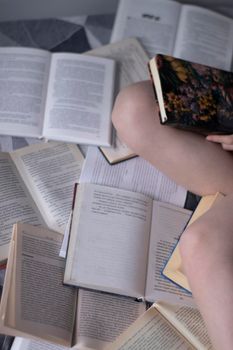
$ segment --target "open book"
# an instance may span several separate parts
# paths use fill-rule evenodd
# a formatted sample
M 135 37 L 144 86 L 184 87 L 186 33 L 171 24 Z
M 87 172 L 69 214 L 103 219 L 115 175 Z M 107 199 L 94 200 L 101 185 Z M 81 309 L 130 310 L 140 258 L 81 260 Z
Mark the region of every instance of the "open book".
M 158 53 L 166 54 L 191 61 L 227 70 L 232 69 L 233 57 L 233 19 L 228 18 L 213 11 L 196 6 L 188 5 L 183 5 L 176 1 L 164 0 L 147 0 L 143 1 L 137 0 L 120 0 L 118 9 L 112 34 L 111 43 L 126 37 L 138 37 L 151 58 Z
M 85 53 L 91 55 L 113 59 L 117 62 L 117 76 L 116 93 L 120 91 L 123 88 L 131 84 L 139 81 L 148 79 L 149 76 L 147 68 L 147 64 L 149 59 L 148 56 L 137 39 L 135 38 L 128 38 L 112 44 L 106 45 Z M 113 147 L 100 147 L 101 150 L 106 158 L 110 164 L 114 164 L 121 161 L 137 156 L 118 138 L 117 133 L 113 139 Z
M 156 265 L 157 243 L 158 237 L 165 237 L 168 233 L 179 236 L 190 217 L 190 211 L 168 204 L 156 201 L 142 194 L 110 187 L 93 184 L 81 183 L 77 189 L 71 227 L 70 236 L 64 279 L 64 283 L 92 289 L 105 291 L 132 297 L 143 298 L 153 303 L 157 298 L 156 289 L 157 274 L 161 274 Z M 158 244 L 163 244 L 159 239 Z
M 191 292 L 191 289 L 183 268 L 181 256 L 180 254 L 179 243 L 178 243 L 172 253 L 168 261 L 163 270 L 163 275 L 165 276 L 178 285 Z M 214 195 L 203 196 L 194 212 L 189 221 L 187 227 L 190 225 L 220 200 L 223 198 L 223 194 L 218 192 Z
M 186 307 L 182 307 L 162 302 L 159 302 L 152 305 L 134 324 L 130 326 L 128 330 L 121 335 L 117 339 L 114 343 L 106 347 L 106 350 L 119 350 L 138 349 L 149 350 L 153 349 L 168 350 L 189 350 L 193 349 L 200 350 L 208 350 L 213 349 L 203 320 L 198 310 L 194 308 Z
M 129 298 L 97 292 L 77 289 L 72 287 L 63 285 L 63 275 L 66 261 L 58 256 L 63 235 L 50 230 L 25 224 L 18 224 L 14 226 L 8 262 L 0 309 L 0 332 L 5 334 L 51 342 L 69 347 L 73 345 L 97 349 L 101 349 L 111 342 L 141 315 L 145 310 L 145 303 L 141 303 Z M 47 348 L 42 342 L 42 350 Z
M 76 145 L 53 142 L 49 143 L 39 144 L 32 145 L 9 153 L 0 153 L 0 175 L 1 181 L 0 204 L 0 261 L 6 260 L 8 255 L 8 250 L 13 224 L 19 221 L 29 223 L 36 225 L 43 225 L 60 232 L 64 231 L 70 212 L 72 205 L 74 183 L 78 182 L 83 162 L 83 157 Z
M 17 136 L 46 138 L 52 140 L 108 146 L 111 144 L 112 129 L 111 124 L 111 110 L 113 101 L 115 64 L 114 60 L 70 53 L 56 53 L 52 54 L 48 51 L 37 49 L 5 47 L 0 49 L 1 85 L 0 112 L 0 124 L 1 134 Z

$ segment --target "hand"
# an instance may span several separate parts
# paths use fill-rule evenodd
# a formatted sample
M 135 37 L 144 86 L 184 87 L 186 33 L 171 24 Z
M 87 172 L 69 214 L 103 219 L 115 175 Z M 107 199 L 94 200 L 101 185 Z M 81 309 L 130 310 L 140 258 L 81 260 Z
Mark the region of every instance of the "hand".
M 212 142 L 221 143 L 222 147 L 224 150 L 233 151 L 233 135 L 208 135 L 206 138 L 207 140 Z

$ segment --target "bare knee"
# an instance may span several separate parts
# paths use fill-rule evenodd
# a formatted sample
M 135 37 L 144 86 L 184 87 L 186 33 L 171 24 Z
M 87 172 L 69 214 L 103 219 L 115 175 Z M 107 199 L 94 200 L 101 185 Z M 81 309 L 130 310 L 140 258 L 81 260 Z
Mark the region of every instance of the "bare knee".
M 156 103 L 153 89 L 150 81 L 146 81 L 134 84 L 122 90 L 118 95 L 115 102 L 112 114 L 112 121 L 120 138 L 131 148 L 136 151 L 140 151 L 140 147 L 141 145 L 140 140 L 145 140 L 152 137 L 153 133 L 153 139 L 159 125 L 159 119 L 156 115 L 158 108 Z
M 205 274 L 207 270 L 210 263 L 211 257 L 211 227 L 200 221 L 195 223 L 188 227 L 182 235 L 180 241 L 180 251 L 182 260 L 183 268 L 188 278 L 191 283 L 195 278 L 201 274 Z

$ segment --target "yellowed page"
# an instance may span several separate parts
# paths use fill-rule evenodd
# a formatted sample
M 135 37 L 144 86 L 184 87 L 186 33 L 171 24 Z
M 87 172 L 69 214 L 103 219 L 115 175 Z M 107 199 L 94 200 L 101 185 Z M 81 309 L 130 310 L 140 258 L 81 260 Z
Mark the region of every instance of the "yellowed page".
M 166 321 L 156 309 L 153 306 L 148 310 L 129 327 L 128 330 L 118 337 L 114 343 L 106 347 L 105 350 L 153 350 L 157 349 L 162 350 L 187 350 L 191 348 L 186 341 L 182 338 L 180 334 L 176 332 L 174 328 Z
M 163 274 L 184 288 L 189 291 L 191 291 L 187 278 L 184 273 L 179 247 L 179 243 L 178 243 L 173 252 L 170 258 L 163 271 Z M 190 225 L 208 210 L 210 209 L 212 205 L 213 205 L 223 197 L 223 195 L 219 192 L 214 195 L 210 195 L 202 197 L 189 222 L 187 226 L 187 227 Z
M 0 202 L 0 261 L 6 260 L 8 256 L 9 243 L 11 238 L 12 229 L 14 224 L 19 221 L 24 222 L 29 222 L 34 225 L 45 224 L 40 213 L 37 208 L 35 201 L 33 201 L 29 192 L 12 161 L 9 153 L 0 153 L 0 177 L 1 181 Z
M 12 281 L 13 275 L 13 271 L 15 264 L 14 258 L 15 256 L 15 227 L 14 227 L 11 240 L 9 247 L 9 252 L 7 266 L 1 298 L 0 309 L 0 330 L 1 334 L 7 334 L 4 329 L 4 325 L 6 317 L 6 312 L 8 305 L 14 305 L 14 301 L 9 297 L 12 295 L 11 290 Z M 7 317 L 8 317 L 10 323 L 15 323 L 15 314 L 13 310 L 11 308 L 8 313 Z
M 76 145 L 54 142 L 42 144 L 35 144 L 15 151 L 10 154 L 14 162 L 32 197 L 36 203 L 44 220 L 49 228 L 57 231 L 63 233 L 70 214 L 72 205 L 74 184 L 78 182 L 84 158 Z
M 58 256 L 62 239 L 62 235 L 53 231 L 24 224 L 17 224 L 17 243 L 15 249 L 15 276 L 10 282 L 10 287 L 8 292 L 7 307 L 3 325 L 6 334 L 17 335 L 38 338 L 68 346 L 71 345 L 74 323 L 76 296 L 76 290 L 67 286 L 62 285 L 65 261 Z M 13 311 L 9 298 L 15 296 L 15 306 Z M 14 317 L 8 317 L 8 309 L 11 315 L 14 314 Z M 13 292 L 11 295 L 11 288 Z
M 213 349 L 203 320 L 200 313 L 197 308 L 188 307 L 176 305 L 169 304 L 164 302 L 160 302 L 154 305 L 165 318 L 182 334 L 183 334 L 194 347 L 199 350 L 208 350 Z

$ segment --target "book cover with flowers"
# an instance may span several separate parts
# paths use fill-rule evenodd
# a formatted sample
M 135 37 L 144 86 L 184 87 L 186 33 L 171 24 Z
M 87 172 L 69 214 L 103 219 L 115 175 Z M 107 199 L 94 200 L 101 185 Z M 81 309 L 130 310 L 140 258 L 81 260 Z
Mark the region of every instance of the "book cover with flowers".
M 149 63 L 149 67 L 160 108 L 160 115 L 162 124 L 166 124 L 180 128 L 200 132 L 204 134 L 215 133 L 233 133 L 233 73 L 214 68 L 165 55 L 157 54 Z

